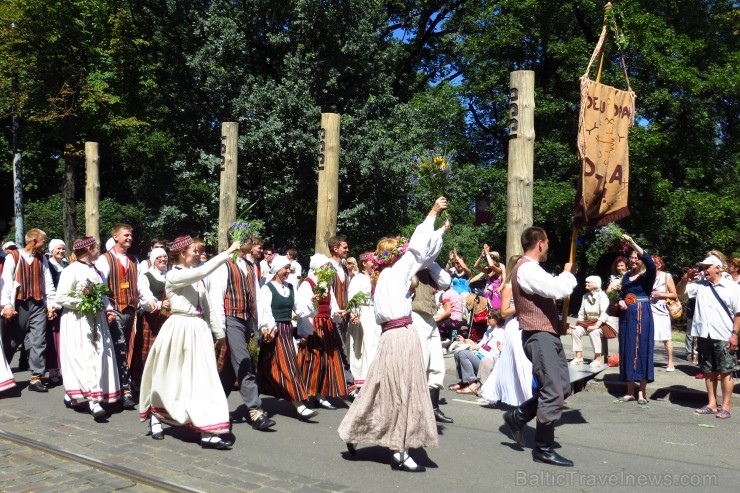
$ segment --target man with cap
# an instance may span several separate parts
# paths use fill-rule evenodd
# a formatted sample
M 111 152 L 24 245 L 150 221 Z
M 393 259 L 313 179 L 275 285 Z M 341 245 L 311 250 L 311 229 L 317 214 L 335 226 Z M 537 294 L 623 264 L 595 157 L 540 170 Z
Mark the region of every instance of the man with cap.
M 112 231 L 113 247 L 99 257 L 95 264 L 110 292 L 108 297 L 113 309 L 107 312 L 107 318 L 114 343 L 120 386 L 123 392 L 123 408 L 130 410 L 135 409 L 136 403 L 132 395 L 132 379 L 130 369 L 130 362 L 133 356 L 133 351 L 129 351 L 129 346 L 133 349 L 133 342 L 132 334 L 135 324 L 135 318 L 140 299 L 143 295 L 138 288 L 138 263 L 135 257 L 127 254 L 133 240 L 133 229 L 129 224 L 118 223 L 113 226 Z M 150 307 L 152 312 L 156 307 L 156 302 L 150 300 Z
M 740 334 L 740 286 L 722 275 L 722 262 L 718 257 L 710 255 L 697 265 L 700 269 L 689 269 L 678 284 L 677 291 L 679 296 L 687 295 L 689 299 L 696 299 L 692 325 L 693 333 L 698 334 L 697 346 L 700 371 L 704 374 L 709 404 L 695 410 L 697 414 L 714 414 L 716 418 L 727 419 L 731 417 L 731 400 L 734 384 L 731 374 L 737 363 L 738 338 Z M 718 374 L 721 382 L 723 401 L 721 408 L 717 404 L 717 378 Z M 700 279 L 699 270 L 703 272 L 704 279 Z
M 18 324 L 12 343 L 18 343 L 22 335 L 25 335 L 24 345 L 29 354 L 29 366 L 32 374 L 28 389 L 37 392 L 48 392 L 48 388 L 41 380 L 46 371 L 47 320 L 57 317 L 55 301 L 56 293 L 46 258 L 43 254 L 47 238 L 46 233 L 39 229 L 31 229 L 25 234 L 26 246 L 18 252 L 18 258 L 13 255 L 7 255 L 2 275 L 3 285 L 0 297 L 0 306 L 2 306 L 2 315 L 7 321 L 16 315 Z M 10 357 L 5 357 L 10 360 L 16 347 L 11 346 Z
M 259 280 L 252 265 L 248 264 L 244 257 L 253 250 L 252 238 L 242 243 L 236 260 L 230 258 L 210 276 L 209 291 L 211 311 L 226 335 L 227 346 L 225 360 L 220 372 L 220 378 L 226 396 L 230 395 L 235 379 L 239 382 L 240 394 L 249 412 L 249 419 L 253 429 L 263 431 L 275 425 L 262 408 L 256 378 L 256 369 L 248 348 L 250 339 L 257 326 L 257 294 L 259 290 Z M 233 240 L 233 226 L 227 233 L 230 244 Z

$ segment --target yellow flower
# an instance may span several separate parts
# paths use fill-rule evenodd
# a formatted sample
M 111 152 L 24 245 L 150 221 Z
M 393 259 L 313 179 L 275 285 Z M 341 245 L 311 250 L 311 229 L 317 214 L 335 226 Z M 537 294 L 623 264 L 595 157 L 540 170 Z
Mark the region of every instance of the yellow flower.
M 434 157 L 434 162 L 439 165 L 439 164 L 444 162 L 442 156 L 437 155 L 437 156 Z
M 439 163 L 439 169 L 443 171 L 446 169 L 447 165 L 448 164 L 444 161 L 441 161 L 441 163 Z

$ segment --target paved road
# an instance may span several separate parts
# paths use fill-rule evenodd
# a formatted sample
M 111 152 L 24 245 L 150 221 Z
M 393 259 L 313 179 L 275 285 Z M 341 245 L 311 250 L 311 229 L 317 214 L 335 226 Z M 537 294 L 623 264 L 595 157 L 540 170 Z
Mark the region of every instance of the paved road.
M 531 449 L 520 450 L 502 431 L 502 410 L 484 407 L 473 398 L 443 390 L 444 412 L 456 419 L 454 424 L 440 427 L 440 449 L 411 451 L 416 460 L 429 468 L 425 474 L 402 473 L 390 470 L 390 451 L 360 443 L 357 459 L 351 461 L 335 431 L 345 411 L 321 411 L 313 424 L 297 421 L 292 405 L 266 397 L 264 405 L 278 423 L 275 432 L 258 433 L 245 424 L 235 424 L 236 445 L 232 451 L 201 450 L 196 433 L 169 427 L 165 441 L 157 442 L 145 436 L 146 426 L 138 421 L 137 412 L 114 410 L 107 423 L 95 423 L 90 415 L 63 408 L 61 387 L 45 395 L 22 391 L 20 397 L 0 397 L 0 429 L 202 491 L 344 491 L 365 492 L 390 491 L 449 492 L 488 488 L 498 491 L 628 491 L 644 483 L 643 491 L 674 491 L 685 483 L 701 491 L 733 490 L 739 481 L 737 448 L 740 432 L 736 419 L 721 420 L 692 413 L 698 401 L 687 400 L 692 394 L 666 393 L 653 386 L 649 406 L 612 403 L 620 393 L 608 394 L 606 385 L 592 384 L 570 398 L 556 434 L 563 455 L 576 461 L 573 469 L 562 469 L 531 462 Z M 39 455 L 0 439 L 0 453 L 8 458 L 0 468 L 0 491 L 35 491 L 43 488 L 21 489 L 19 485 L 32 485 L 39 477 L 28 471 L 49 470 L 60 480 L 43 491 L 152 491 L 132 480 L 114 478 L 51 456 Z M 240 405 L 237 392 L 229 398 L 232 411 Z M 452 361 L 448 358 L 448 384 L 454 380 Z M 665 378 L 690 379 L 688 375 L 668 374 Z M 19 382 L 27 381 L 28 373 L 18 373 Z M 531 429 L 526 435 L 531 446 L 534 437 Z M 30 460 L 39 456 L 40 466 Z

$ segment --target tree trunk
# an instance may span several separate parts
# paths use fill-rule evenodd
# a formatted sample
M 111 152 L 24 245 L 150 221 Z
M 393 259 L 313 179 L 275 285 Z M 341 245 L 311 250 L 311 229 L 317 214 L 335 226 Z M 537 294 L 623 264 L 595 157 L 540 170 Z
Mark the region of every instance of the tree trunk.
M 64 131 L 64 153 L 65 169 L 62 190 L 64 242 L 65 241 L 69 249 L 77 235 L 75 193 L 75 182 L 78 157 L 75 145 L 75 127 L 72 118 L 68 118 L 63 121 Z

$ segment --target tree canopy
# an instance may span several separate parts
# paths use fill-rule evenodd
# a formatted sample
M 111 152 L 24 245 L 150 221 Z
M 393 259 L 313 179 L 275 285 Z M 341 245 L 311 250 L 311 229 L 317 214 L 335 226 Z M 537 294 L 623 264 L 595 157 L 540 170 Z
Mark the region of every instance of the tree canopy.
M 322 111 L 342 114 L 338 231 L 348 236 L 354 253 L 372 247 L 379 236 L 408 230 L 429 207 L 427 192 L 411 179 L 411 159 L 428 148 L 454 151 L 455 178 L 448 188 L 453 225 L 445 244 L 473 257 L 484 242 L 501 249 L 505 243 L 509 72 L 520 69 L 533 70 L 536 78 L 534 219 L 551 233 L 553 258 L 562 261 L 567 255 L 579 165 L 575 148 L 579 94 L 579 81 L 601 30 L 604 5 L 588 0 L 255 0 L 69 0 L 1 0 L 0 5 L 0 146 L 3 150 L 0 209 L 0 234 L 7 236 L 12 211 L 11 109 L 16 101 L 21 124 L 27 226 L 60 233 L 65 192 L 78 205 L 84 202 L 84 141 L 100 142 L 103 232 L 114 216 L 134 222 L 140 247 L 152 236 L 173 237 L 183 231 L 213 238 L 217 220 L 221 122 L 239 122 L 238 208 L 254 204 L 250 214 L 265 219 L 268 243 L 310 253 L 315 231 L 318 131 Z M 675 270 L 702 258 L 707 249 L 740 252 L 739 186 L 740 158 L 737 130 L 740 95 L 737 5 L 733 1 L 685 0 L 666 2 L 620 0 L 614 5 L 628 44 L 623 52 L 637 100 L 637 124 L 631 132 L 630 216 L 619 224 L 640 237 Z M 613 39 L 607 45 L 602 81 L 620 88 L 626 86 Z M 487 190 L 491 199 L 491 223 L 473 227 L 473 201 Z M 73 201 L 66 223 L 76 215 Z M 585 230 L 583 241 L 589 241 L 594 231 Z

